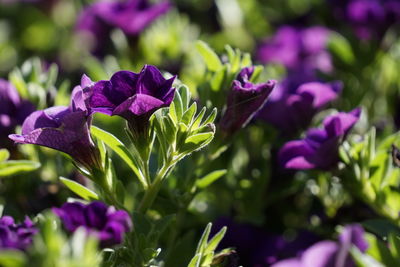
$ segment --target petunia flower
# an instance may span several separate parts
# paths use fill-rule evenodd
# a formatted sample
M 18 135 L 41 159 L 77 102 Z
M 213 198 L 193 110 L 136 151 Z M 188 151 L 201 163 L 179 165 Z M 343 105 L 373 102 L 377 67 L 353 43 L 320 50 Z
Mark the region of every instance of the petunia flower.
M 48 108 L 44 110 L 35 111 L 31 115 L 27 117 L 22 126 L 22 135 L 14 134 L 8 136 L 17 143 L 26 144 L 33 144 L 48 147 L 65 153 L 71 156 L 76 162 L 89 170 L 94 168 L 101 169 L 101 164 L 99 151 L 92 141 L 89 130 L 91 121 L 90 115 L 84 102 L 82 88 L 89 87 L 93 84 L 85 74 L 82 78 L 81 86 L 76 86 L 72 93 L 71 103 L 69 107 L 59 106 Z
M 77 24 L 77 30 L 88 34 L 92 37 L 97 51 L 106 38 L 108 39 L 110 32 L 114 27 L 120 29 L 129 36 L 136 36 L 141 32 L 160 16 L 166 13 L 170 8 L 170 4 L 167 0 L 153 5 L 146 0 L 109 1 L 109 0 L 97 2 L 85 8 L 80 15 Z
M 357 108 L 348 113 L 340 112 L 337 114 L 329 116 L 323 120 L 324 129 L 313 128 L 309 130 L 304 139 L 287 142 L 279 151 L 278 158 L 281 166 L 287 169 L 295 169 L 300 170 L 317 168 L 322 169 L 328 169 L 334 166 L 339 161 L 338 152 L 339 145 L 354 125 L 359 119 L 361 111 L 361 108 Z
M 266 121 L 274 126 L 286 135 L 291 135 L 296 133 L 300 130 L 305 129 L 311 122 L 315 114 L 337 98 L 342 88 L 342 83 L 340 82 L 324 83 L 315 81 L 303 83 L 299 85 L 294 84 L 294 91 L 293 88 L 292 81 L 286 80 L 277 86 L 277 87 L 272 93 L 268 101 L 257 114 L 257 118 Z
M 263 63 L 278 63 L 283 65 L 291 71 L 303 69 L 317 70 L 327 73 L 331 72 L 333 70 L 331 57 L 326 48 L 329 35 L 329 30 L 321 26 L 317 26 L 306 28 L 301 28 L 290 26 L 282 26 L 277 31 L 274 36 L 263 41 L 260 45 L 257 52 L 257 58 Z
M 258 110 L 263 106 L 275 85 L 276 81 L 270 80 L 264 83 L 254 84 L 249 81 L 254 71 L 254 67 L 247 67 L 242 69 L 233 82 L 232 87 L 229 93 L 226 110 L 220 121 L 220 127 L 223 132 L 232 134 L 247 124 L 253 117 Z
M 25 218 L 24 222 L 17 224 L 15 223 L 13 218 L 9 216 L 4 216 L 0 218 L 0 249 L 12 249 L 25 250 L 32 242 L 32 237 L 39 231 L 34 225 L 32 221 L 27 217 Z
M 103 202 L 95 201 L 86 205 L 79 202 L 67 203 L 63 204 L 61 208 L 53 208 L 53 212 L 60 217 L 67 231 L 73 232 L 80 227 L 84 228 L 91 234 L 95 235 L 100 241 L 101 247 L 109 247 L 123 242 L 124 235 L 132 229 L 132 222 L 128 213 L 123 210 L 115 210 L 113 206 L 108 207 Z
M 175 76 L 169 79 L 165 79 L 157 68 L 150 65 L 145 65 L 140 73 L 136 73 L 128 71 L 120 71 L 115 73 L 110 80 L 98 81 L 93 87 L 88 87 L 84 90 L 87 105 L 92 112 L 100 112 L 109 115 L 117 115 L 122 117 L 128 121 L 128 125 L 132 132 L 138 135 L 146 133 L 151 115 L 160 108 L 169 106 L 174 98 L 175 88 L 172 88 Z
M 361 252 L 365 252 L 368 247 L 368 242 L 363 238 L 364 230 L 359 224 L 354 224 L 345 227 L 339 238 L 338 242 L 326 240 L 317 243 L 308 248 L 300 257 L 283 260 L 272 265 L 272 267 L 306 267 L 310 266 L 317 267 L 334 267 L 338 266 L 347 267 L 351 267 L 356 266 L 350 255 L 350 248 L 355 245 Z
M 33 104 L 26 100 L 22 100 L 19 95 L 16 89 L 12 84 L 5 80 L 0 79 L 0 137 L 0 148 L 10 146 L 9 140 L 7 138 L 8 135 L 12 133 L 17 125 L 21 125 L 26 117 L 35 110 Z

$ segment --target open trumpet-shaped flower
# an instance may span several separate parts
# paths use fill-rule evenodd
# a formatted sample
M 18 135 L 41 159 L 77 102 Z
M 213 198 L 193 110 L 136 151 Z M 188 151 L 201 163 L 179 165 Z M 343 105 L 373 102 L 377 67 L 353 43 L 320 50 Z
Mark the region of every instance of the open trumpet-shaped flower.
M 22 126 L 22 135 L 14 134 L 8 136 L 17 143 L 26 144 L 33 144 L 48 147 L 65 153 L 69 155 L 79 164 L 90 170 L 94 168 L 101 168 L 100 155 L 90 136 L 89 128 L 91 119 L 85 105 L 83 97 L 82 88 L 93 85 L 88 77 L 83 76 L 81 86 L 74 87 L 71 103 L 69 107 L 59 106 L 53 107 L 43 110 L 36 111 L 26 118 Z
M 79 202 L 67 203 L 63 204 L 61 208 L 53 208 L 53 212 L 59 216 L 63 222 L 65 227 L 68 231 L 73 232 L 80 227 L 84 227 L 90 234 L 94 234 L 100 241 L 101 247 L 107 247 L 122 243 L 125 233 L 130 231 L 132 228 L 132 223 L 129 215 L 126 211 L 120 210 L 115 210 L 113 206 L 108 207 L 103 202 L 95 201 L 86 205 Z
M 34 225 L 32 221 L 27 217 L 25 219 L 23 223 L 17 224 L 15 223 L 13 218 L 9 216 L 4 216 L 0 218 L 0 249 L 14 249 L 25 250 L 32 242 L 32 237 L 39 231 Z
M 153 66 L 145 65 L 139 74 L 128 71 L 120 71 L 114 74 L 110 80 L 99 81 L 92 87 L 86 87 L 85 92 L 86 103 L 92 112 L 100 112 L 109 115 L 117 115 L 125 118 L 128 122 L 129 127 L 133 133 L 140 135 L 146 133 L 151 115 L 160 108 L 169 106 L 174 98 L 175 88 L 171 88 L 175 78 L 165 79 L 157 68 Z
M 254 84 L 249 81 L 254 71 L 254 67 L 247 67 L 242 69 L 233 82 L 230 93 L 229 91 L 227 106 L 225 112 L 220 122 L 220 126 L 223 131 L 227 133 L 233 133 L 248 123 L 259 109 L 261 108 L 267 99 L 275 85 L 276 82 L 271 80 L 264 83 Z
M 358 108 L 348 113 L 342 112 L 326 117 L 323 122 L 324 129 L 320 129 L 314 128 L 309 130 L 305 138 L 301 140 L 290 141 L 281 148 L 279 152 L 279 159 L 280 163 L 284 168 L 291 169 L 296 169 L 300 170 L 317 168 L 322 169 L 328 169 L 334 166 L 339 161 L 338 150 L 340 143 L 360 117 L 361 109 Z
M 295 87 L 295 91 L 291 92 L 291 88 L 290 81 L 288 80 L 283 82 L 274 90 L 265 106 L 260 111 L 257 115 L 258 118 L 271 124 L 280 130 L 284 134 L 289 135 L 297 133 L 299 130 L 304 129 L 309 125 L 314 115 L 328 104 L 336 99 L 342 88 L 342 83 L 340 82 L 327 83 L 315 82 L 307 82 Z

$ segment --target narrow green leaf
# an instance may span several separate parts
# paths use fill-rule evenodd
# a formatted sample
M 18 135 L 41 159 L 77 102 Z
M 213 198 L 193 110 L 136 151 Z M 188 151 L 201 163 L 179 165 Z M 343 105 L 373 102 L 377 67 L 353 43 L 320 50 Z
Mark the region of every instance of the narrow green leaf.
M 181 122 L 190 127 L 194 118 L 194 116 L 197 110 L 197 105 L 195 101 L 190 107 L 190 108 L 186 110 L 182 117 Z
M 137 167 L 137 165 L 136 161 L 134 157 L 125 145 L 116 137 L 110 133 L 107 132 L 95 126 L 91 126 L 91 133 L 97 138 L 101 140 L 109 147 L 118 155 L 123 159 L 136 175 L 142 184 L 145 189 L 148 185 L 145 178 L 141 172 Z
M 212 223 L 208 223 L 200 239 L 196 250 L 196 254 L 201 253 L 201 255 L 204 251 L 207 245 L 207 243 L 211 229 L 212 225 Z
M 200 254 L 196 254 L 192 259 L 188 265 L 188 267 L 200 267 L 201 260 L 201 256 Z
M 227 228 L 228 227 L 223 227 L 208 243 L 206 249 L 205 247 L 204 254 L 206 254 L 212 252 L 214 252 L 220 242 L 223 238 L 226 232 Z
M 206 107 L 203 107 L 199 113 L 195 118 L 191 126 L 191 130 L 193 130 L 197 129 L 200 125 L 206 111 Z
M 206 125 L 206 124 L 214 122 L 215 119 L 217 114 L 217 108 L 214 108 L 211 113 L 205 120 L 202 124 L 202 125 Z
M 207 133 L 202 133 L 190 136 L 185 140 L 185 144 L 196 145 L 194 146 L 200 145 L 210 138 L 213 137 L 214 133 L 210 133 L 211 132 Z
M 176 91 L 175 93 L 174 100 L 173 100 L 176 117 L 176 122 L 179 122 L 181 120 L 183 112 L 183 104 L 182 99 L 180 95 L 179 91 Z
M 208 44 L 200 40 L 196 42 L 196 48 L 198 51 L 202 56 L 206 64 L 208 69 L 211 71 L 217 71 L 222 68 L 222 64 L 217 54 L 210 48 Z
M 9 151 L 6 149 L 0 149 L 0 162 L 4 161 L 8 159 L 10 155 Z
M 212 172 L 208 174 L 202 178 L 196 181 L 196 183 L 197 187 L 201 188 L 205 188 L 207 187 L 220 178 L 226 174 L 227 170 L 225 169 L 221 170 L 217 170 Z
M 179 90 L 181 97 L 183 105 L 183 109 L 186 110 L 188 108 L 190 101 L 191 96 L 189 88 L 185 85 L 181 85 L 179 89 Z
M 226 88 L 223 87 L 227 71 L 227 66 L 224 66 L 223 69 L 219 70 L 218 72 L 214 73 L 213 77 L 212 77 L 210 82 L 211 90 L 215 92 L 218 92 Z
M 389 247 L 394 257 L 398 259 L 400 258 L 400 237 L 392 233 L 390 234 L 389 235 Z
M 355 59 L 353 51 L 351 46 L 347 39 L 341 35 L 337 33 L 331 33 L 330 36 L 328 43 L 328 47 L 330 51 L 344 62 L 348 64 L 349 64 L 353 63 Z
M 372 257 L 370 255 L 361 253 L 357 247 L 353 246 L 350 251 L 353 258 L 359 267 L 385 267 L 382 264 Z
M 62 177 L 60 177 L 61 182 L 66 186 L 73 192 L 84 199 L 89 201 L 92 200 L 98 200 L 99 198 L 97 194 L 91 190 L 80 184 L 72 180 Z
M 178 117 L 176 111 L 175 105 L 174 102 L 172 102 L 169 108 L 169 115 L 174 122 L 174 123 L 178 123 Z
M 37 169 L 41 166 L 40 163 L 32 161 L 26 160 L 8 160 L 10 161 L 6 161 L 0 162 L 0 177 L 4 177 L 18 174 L 32 171 Z
M 0 264 L 1 266 L 14 267 L 21 267 L 28 266 L 27 263 L 27 258 L 25 254 L 21 251 L 17 250 L 4 250 L 0 251 Z

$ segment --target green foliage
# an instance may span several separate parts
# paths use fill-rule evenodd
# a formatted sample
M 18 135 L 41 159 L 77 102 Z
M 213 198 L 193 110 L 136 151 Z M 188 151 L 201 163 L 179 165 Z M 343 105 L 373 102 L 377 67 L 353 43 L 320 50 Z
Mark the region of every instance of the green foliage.
M 91 190 L 80 184 L 72 180 L 62 177 L 60 177 L 60 181 L 66 186 L 73 192 L 85 200 L 89 200 L 87 201 L 94 200 L 98 200 L 99 198 L 97 194 Z
M 9 152 L 5 149 L 0 149 L 0 178 L 3 177 L 8 177 L 14 175 L 20 174 L 33 171 L 37 169 L 41 166 L 41 164 L 37 162 L 26 160 L 8 160 L 9 156 L 10 156 Z

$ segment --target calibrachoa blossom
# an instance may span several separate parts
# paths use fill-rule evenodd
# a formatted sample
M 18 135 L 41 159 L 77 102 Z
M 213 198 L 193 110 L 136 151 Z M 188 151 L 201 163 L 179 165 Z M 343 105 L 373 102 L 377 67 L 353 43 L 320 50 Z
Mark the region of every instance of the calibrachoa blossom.
M 17 143 L 26 144 L 33 144 L 48 147 L 69 154 L 76 162 L 90 170 L 94 168 L 101 168 L 100 154 L 98 150 L 91 139 L 89 131 L 91 120 L 88 110 L 86 108 L 83 97 L 82 88 L 89 87 L 93 84 L 88 77 L 83 75 L 81 86 L 75 87 L 72 93 L 72 99 L 69 107 L 61 106 L 52 107 L 44 110 L 35 111 L 31 115 L 27 117 L 22 126 L 22 135 L 14 134 L 8 136 Z
M 279 28 L 274 36 L 264 41 L 259 47 L 257 53 L 258 59 L 263 63 L 269 63 L 273 62 L 282 64 L 290 70 L 299 69 L 303 69 L 318 70 L 324 72 L 328 72 L 332 71 L 332 66 L 331 57 L 326 48 L 329 35 L 329 30 L 321 26 L 317 26 L 306 28 L 298 28 L 291 26 L 283 26 Z
M 336 99 L 342 88 L 342 83 L 340 82 L 327 83 L 317 82 L 310 82 L 304 83 L 296 87 L 293 92 L 291 86 L 289 79 L 278 85 L 276 89 L 272 93 L 269 100 L 257 114 L 257 118 L 261 119 L 271 124 L 287 135 L 295 134 L 300 130 L 306 128 L 310 123 L 315 114 L 322 109 L 329 103 Z
M 369 40 L 373 38 L 381 38 L 390 26 L 399 21 L 400 17 L 400 3 L 396 0 L 345 0 L 337 1 L 330 0 L 331 4 L 334 6 L 335 14 L 338 19 L 347 21 L 350 24 L 358 38 Z
M 227 133 L 233 133 L 248 123 L 259 109 L 263 106 L 275 85 L 276 81 L 270 80 L 264 83 L 254 84 L 249 81 L 254 71 L 254 67 L 247 67 L 242 69 L 233 82 L 232 87 L 229 93 L 226 110 L 220 121 L 221 130 Z
M 348 113 L 342 112 L 326 117 L 323 122 L 324 128 L 322 129 L 314 128 L 309 130 L 304 139 L 287 142 L 280 150 L 278 155 L 281 166 L 288 169 L 295 169 L 300 170 L 317 168 L 322 169 L 328 169 L 336 165 L 339 159 L 338 154 L 338 150 L 340 143 L 360 117 L 361 109 L 359 107 Z
M 13 218 L 9 216 L 4 216 L 0 218 L 0 249 L 14 249 L 25 250 L 32 242 L 32 237 L 39 231 L 34 225 L 32 221 L 27 217 L 25 219 L 23 223 L 16 224 Z
M 67 203 L 63 204 L 61 208 L 53 208 L 53 212 L 61 218 L 65 227 L 68 231 L 73 232 L 80 227 L 84 227 L 90 234 L 94 234 L 100 241 L 102 247 L 109 247 L 123 242 L 124 235 L 132 229 L 132 223 L 129 214 L 123 210 L 115 210 L 113 206 L 108 207 L 103 202 L 95 201 L 86 205 L 82 203 L 78 202 Z
M 146 0 L 128 0 L 126 1 L 102 1 L 95 3 L 83 10 L 78 20 L 77 25 L 78 31 L 82 31 L 91 35 L 95 40 L 98 46 L 103 39 L 107 38 L 112 28 L 120 28 L 125 34 L 133 36 L 137 35 L 156 19 L 168 11 L 170 7 L 168 0 L 157 4 L 152 5 Z
M 306 250 L 300 257 L 281 261 L 273 265 L 273 267 L 306 267 L 310 266 L 317 267 L 333 267 L 337 266 L 350 267 L 356 266 L 350 255 L 350 250 L 352 246 L 356 246 L 361 252 L 365 252 L 368 247 L 368 242 L 363 238 L 364 230 L 359 224 L 345 226 L 345 228 L 339 237 L 339 242 L 329 241 L 322 241 L 315 244 Z
M 26 100 L 22 100 L 19 95 L 16 89 L 12 84 L 5 80 L 0 79 L 0 136 L 0 147 L 9 147 L 7 136 L 12 133 L 17 125 L 21 125 L 27 116 L 35 110 L 33 104 Z
M 128 71 L 120 71 L 115 73 L 110 80 L 99 81 L 92 87 L 88 87 L 84 90 L 87 104 L 92 112 L 100 112 L 109 115 L 117 115 L 122 117 L 128 121 L 128 125 L 132 132 L 139 134 L 145 133 L 148 127 L 149 119 L 154 112 L 160 108 L 169 106 L 174 98 L 175 88 L 172 88 L 175 76 L 169 79 L 165 79 L 159 70 L 155 66 L 147 65 L 143 67 L 140 73 L 136 73 Z

